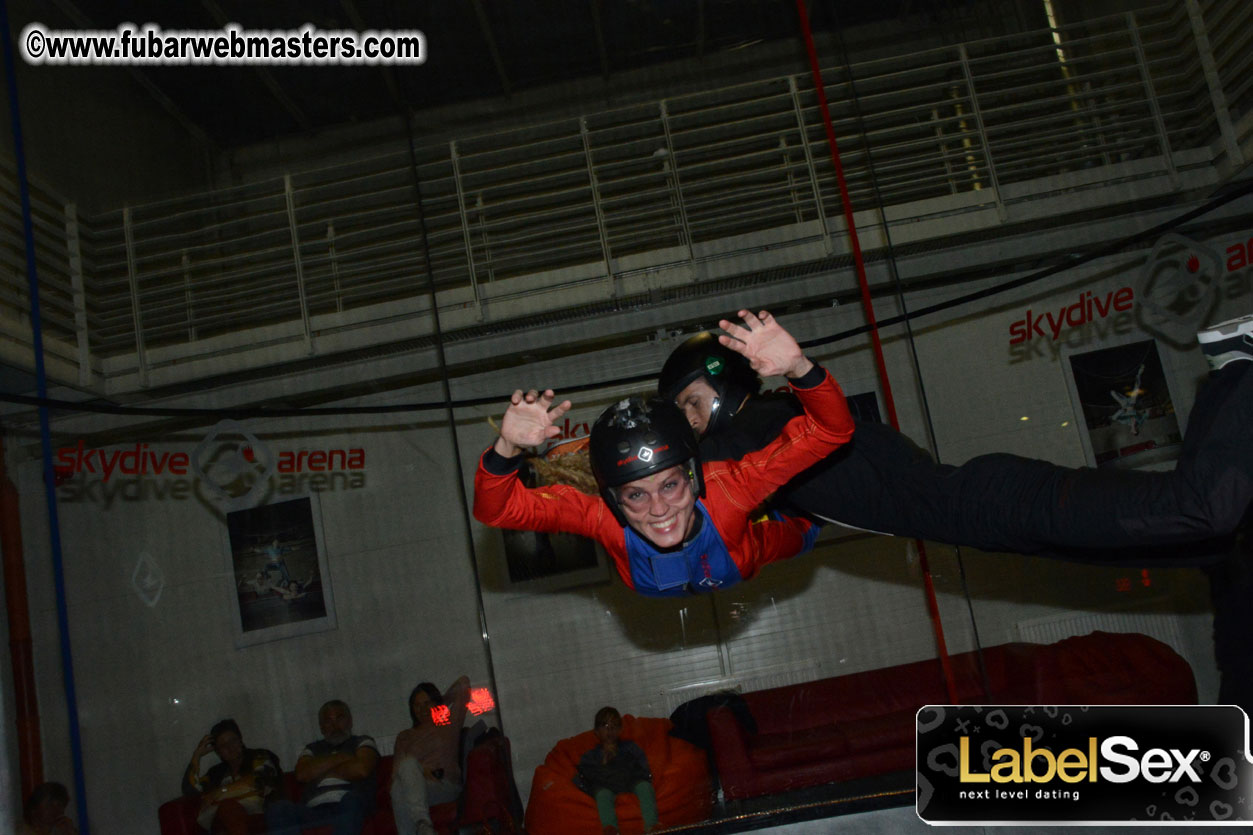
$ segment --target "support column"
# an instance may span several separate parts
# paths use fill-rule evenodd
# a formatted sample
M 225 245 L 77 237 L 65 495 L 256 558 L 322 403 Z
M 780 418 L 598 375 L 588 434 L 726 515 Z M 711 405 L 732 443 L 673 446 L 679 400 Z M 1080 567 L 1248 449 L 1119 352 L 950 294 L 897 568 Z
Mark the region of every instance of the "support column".
M 3 561 L 4 580 L 14 695 L 13 720 L 17 730 L 19 772 L 22 798 L 27 798 L 34 787 L 43 781 L 43 763 L 29 615 L 18 493 L 7 473 L 4 461 L 4 441 L 0 436 L 0 557 Z
M 1226 99 L 1218 73 L 1202 12 L 1196 0 L 1185 0 L 1186 7 L 1194 38 L 1196 42 L 1200 61 L 1224 147 L 1232 170 L 1238 170 L 1244 163 L 1244 158 L 1239 146 Z

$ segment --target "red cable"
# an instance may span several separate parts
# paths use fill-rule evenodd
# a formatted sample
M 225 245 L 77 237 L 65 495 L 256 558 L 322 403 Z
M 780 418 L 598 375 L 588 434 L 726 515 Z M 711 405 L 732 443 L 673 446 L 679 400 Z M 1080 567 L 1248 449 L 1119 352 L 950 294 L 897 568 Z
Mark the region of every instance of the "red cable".
M 899 425 L 861 250 L 851 203 L 828 105 L 809 20 L 804 0 L 796 0 L 801 29 L 811 67 L 818 104 L 823 120 L 847 226 L 864 313 L 871 328 L 870 333 L 876 366 L 882 386 L 888 421 L 893 428 L 899 431 Z M 947 649 L 937 601 L 924 543 L 917 539 L 917 546 L 929 613 L 932 623 L 948 695 L 953 705 L 958 703 L 954 676 Z M 816 195 L 818 202 L 818 211 L 823 211 L 820 195 Z

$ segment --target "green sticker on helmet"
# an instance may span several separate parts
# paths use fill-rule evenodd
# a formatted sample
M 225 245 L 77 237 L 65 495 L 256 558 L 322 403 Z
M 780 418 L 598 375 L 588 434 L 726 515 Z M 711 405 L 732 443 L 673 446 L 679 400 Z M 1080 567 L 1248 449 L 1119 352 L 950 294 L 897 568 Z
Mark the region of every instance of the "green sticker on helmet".
M 722 358 L 715 356 L 708 356 L 705 361 L 705 370 L 712 376 L 717 376 L 725 369 L 726 365 Z

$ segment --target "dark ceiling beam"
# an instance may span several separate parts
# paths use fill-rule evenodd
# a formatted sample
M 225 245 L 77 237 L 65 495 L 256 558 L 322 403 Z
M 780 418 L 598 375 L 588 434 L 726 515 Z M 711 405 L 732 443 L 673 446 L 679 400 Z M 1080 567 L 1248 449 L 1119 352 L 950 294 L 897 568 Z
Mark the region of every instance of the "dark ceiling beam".
M 135 81 L 157 104 L 201 145 L 206 152 L 214 152 L 220 150 L 205 130 L 178 107 L 145 72 L 134 66 L 130 66 L 126 69 Z M 103 28 L 97 25 L 70 0 L 53 0 L 56 6 L 78 29 L 93 30 Z
M 386 89 L 399 110 L 406 113 L 410 108 L 402 93 L 394 68 L 388 64 L 378 64 Z M 341 0 L 340 5 L 351 25 L 358 33 L 370 29 L 353 0 Z
M 313 123 L 300 107 L 284 90 L 271 71 L 264 66 L 254 64 L 250 67 L 256 74 L 273 97 L 292 117 L 303 131 L 309 131 L 313 129 Z M 215 21 L 219 27 L 224 27 L 233 21 L 225 14 L 215 0 L 200 0 L 203 6 Z
M 494 37 L 481 0 L 472 0 L 474 11 L 502 86 L 505 95 L 511 95 L 511 84 L 505 69 L 501 55 Z
M 601 0 L 589 0 L 600 60 L 603 79 L 608 80 L 610 73 L 609 63 L 601 16 Z
M 697 0 L 697 29 L 696 33 L 697 43 L 697 54 L 699 58 L 703 58 L 705 53 L 705 0 Z

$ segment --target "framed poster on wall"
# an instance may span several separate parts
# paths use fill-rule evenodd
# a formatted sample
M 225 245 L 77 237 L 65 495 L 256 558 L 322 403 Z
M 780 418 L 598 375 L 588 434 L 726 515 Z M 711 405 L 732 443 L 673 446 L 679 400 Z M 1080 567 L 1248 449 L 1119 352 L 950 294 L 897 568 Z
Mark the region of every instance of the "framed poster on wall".
M 226 517 L 226 555 L 233 584 L 237 646 L 246 646 L 287 637 L 332 629 L 337 627 L 321 527 L 321 516 L 317 495 L 309 496 L 229 512 Z
M 567 533 L 548 533 L 502 529 L 503 550 L 509 585 L 519 590 L 549 591 L 610 582 L 610 575 L 607 556 L 599 545 L 591 539 Z M 555 455 L 550 451 L 546 459 L 550 461 L 570 460 L 583 452 L 585 438 L 561 446 L 569 449 Z M 536 487 L 536 473 L 529 463 L 520 469 L 519 476 L 527 487 Z M 586 477 L 590 480 L 590 469 Z
M 1182 436 L 1177 418 L 1172 383 L 1162 363 L 1157 343 L 1154 339 L 1142 339 L 1081 352 L 1063 351 L 1063 362 L 1073 406 L 1080 423 L 1080 435 L 1089 466 L 1129 469 L 1151 467 L 1168 463 L 1177 458 L 1182 448 Z
M 501 530 L 510 586 L 538 591 L 549 591 L 608 582 L 610 578 L 606 556 L 598 544 L 587 538 L 566 533 L 543 533 L 527 531 Z
M 884 423 L 876 391 L 868 391 L 855 394 L 847 395 L 846 398 L 850 412 L 856 421 L 866 423 Z

